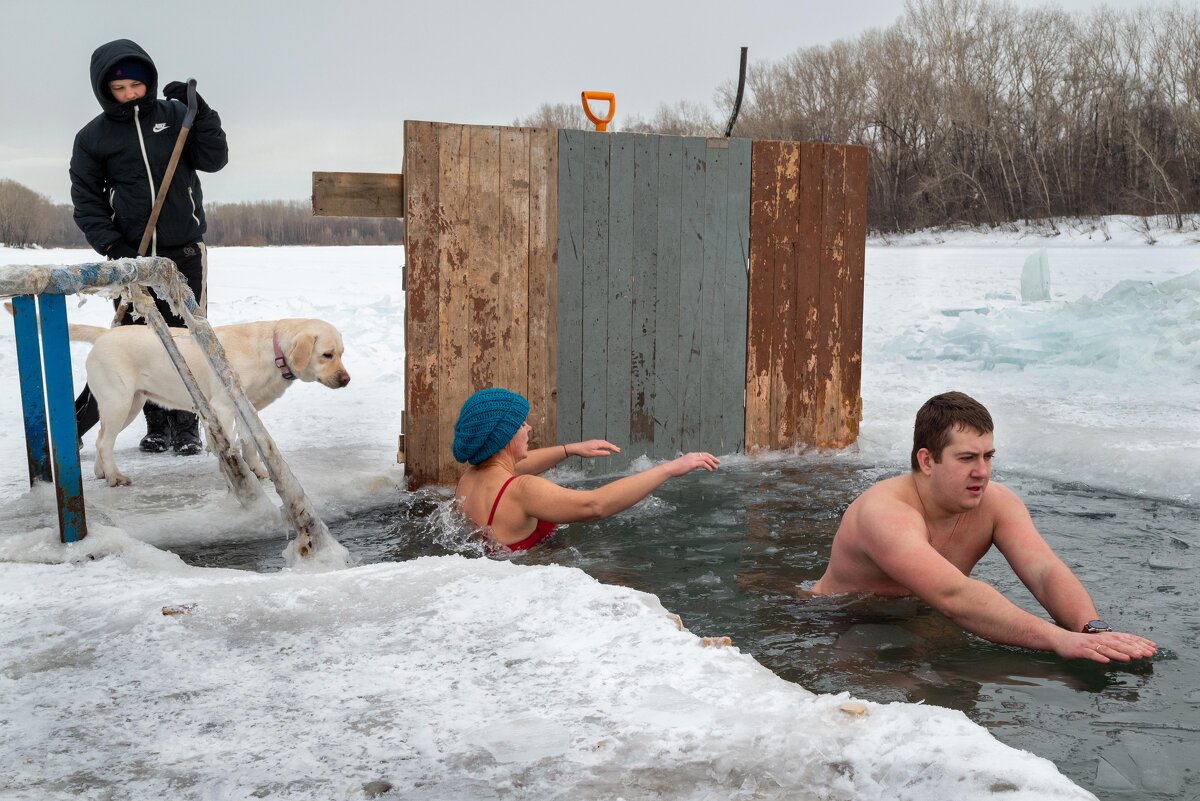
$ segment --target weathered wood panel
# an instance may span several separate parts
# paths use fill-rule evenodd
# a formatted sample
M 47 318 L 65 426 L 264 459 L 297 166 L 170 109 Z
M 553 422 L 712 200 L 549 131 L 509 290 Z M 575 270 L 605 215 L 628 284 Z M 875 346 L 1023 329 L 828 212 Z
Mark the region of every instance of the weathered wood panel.
M 655 310 L 656 317 L 654 379 L 655 405 L 654 454 L 679 452 L 681 444 L 681 397 L 679 391 L 679 353 L 680 325 L 679 314 L 684 157 L 683 140 L 675 137 L 661 137 L 659 141 L 658 205 L 658 269 L 656 285 Z
M 439 326 L 438 344 L 440 359 L 438 405 L 436 411 L 438 434 L 436 460 L 439 477 L 457 475 L 457 466 L 452 453 L 453 430 L 461 400 L 473 391 L 470 379 L 468 342 L 464 334 L 471 326 L 469 277 L 470 273 L 470 144 L 471 130 L 463 126 L 439 126 L 437 130 L 439 161 L 439 211 L 437 225 L 439 240 L 438 280 Z
M 832 443 L 833 447 L 843 447 L 857 440 L 862 416 L 861 382 L 864 284 L 865 276 L 865 247 L 867 223 L 868 150 L 861 147 L 847 147 L 845 153 L 845 181 L 844 185 L 845 205 L 844 283 L 846 290 L 843 296 L 842 321 L 842 360 L 843 368 L 839 402 L 839 420 L 841 425 Z
M 771 447 L 771 332 L 774 325 L 774 289 L 775 245 L 770 233 L 778 213 L 779 200 L 777 192 L 775 171 L 782 153 L 782 142 L 756 141 L 752 145 L 750 230 L 752 234 L 749 250 L 748 301 L 748 334 L 746 368 L 745 446 L 747 451 Z
M 605 435 L 606 429 L 608 334 L 608 316 L 607 311 L 610 210 L 609 205 L 609 143 L 612 135 L 588 131 L 585 135 L 584 167 L 583 311 L 582 384 L 581 436 L 585 439 Z M 587 461 L 588 470 L 596 466 L 595 462 Z
M 856 439 L 860 409 L 862 301 L 865 224 L 866 150 L 850 146 L 767 142 L 754 142 L 751 175 L 749 342 L 747 360 L 746 447 L 783 449 L 801 445 L 843 447 Z M 773 324 L 779 326 L 768 333 L 760 327 Z
M 498 308 L 500 256 L 499 215 L 499 130 L 495 127 L 477 127 L 470 130 L 469 223 L 469 253 L 468 308 L 470 315 L 469 376 L 472 391 L 496 385 L 499 354 L 499 313 Z
M 505 385 L 530 397 L 534 442 L 554 440 L 556 278 L 553 245 L 557 238 L 557 136 L 551 131 L 411 122 L 405 125 L 405 164 L 413 169 L 405 200 L 407 256 L 405 442 L 406 475 L 410 489 L 429 483 L 453 484 L 463 468 L 450 454 L 454 423 L 462 403 L 475 389 Z
M 528 397 L 528 365 L 529 221 L 530 193 L 529 136 L 527 129 L 505 128 L 500 130 L 499 217 L 499 265 L 497 286 L 498 354 L 495 384 Z
M 796 379 L 795 433 L 789 444 L 815 442 L 817 419 L 816 387 L 820 376 L 828 372 L 828 359 L 819 365 L 818 310 L 821 287 L 828 284 L 822 272 L 822 230 L 825 214 L 823 182 L 825 158 L 825 146 L 813 143 L 802 143 L 801 147 L 800 180 L 797 191 L 804 187 L 798 201 L 797 250 L 799 282 L 797 295 L 798 323 L 796 357 Z
M 437 132 L 433 123 L 405 121 L 404 168 L 408 176 L 405 209 L 406 300 L 405 307 L 405 474 L 410 487 L 438 481 L 438 442 L 439 310 L 438 306 L 439 214 L 439 169 Z
M 557 324 L 558 336 L 557 367 L 556 442 L 578 442 L 582 437 L 583 381 L 582 351 L 583 347 L 583 281 L 585 132 L 564 130 L 559 132 L 558 149 L 558 203 Z M 578 470 L 581 460 L 573 457 L 566 463 Z
M 701 289 L 703 281 L 704 202 L 706 175 L 706 140 L 696 137 L 684 137 L 684 154 L 680 259 L 679 368 L 678 393 L 680 397 L 680 450 L 687 452 L 700 449 L 701 313 Z
M 631 405 L 630 428 L 626 458 L 631 459 L 635 453 L 654 453 L 655 419 L 655 355 L 659 217 L 658 177 L 659 171 L 659 142 L 655 137 L 641 136 L 634 138 L 633 190 L 634 194 L 632 292 L 631 301 Z
M 697 442 L 703 441 L 720 453 L 724 453 L 722 423 L 728 389 L 723 382 L 723 369 L 726 358 L 724 314 L 725 296 L 723 262 L 726 255 L 724 243 L 728 205 L 727 169 L 728 139 L 711 139 L 707 142 L 704 193 L 702 252 L 702 271 L 700 307 L 704 311 L 700 317 L 699 426 Z M 741 362 L 744 358 L 743 353 L 732 354 Z
M 722 382 L 728 388 L 720 453 L 744 452 L 745 448 L 744 436 L 745 426 L 747 330 L 750 220 L 751 141 L 744 139 L 731 139 L 729 144 L 728 169 L 726 180 L 728 200 L 726 223 L 724 269 L 724 315 L 726 360 Z
M 632 384 L 632 314 L 634 179 L 634 141 L 639 137 L 629 134 L 613 134 L 610 138 L 609 175 L 609 220 L 607 278 L 607 373 L 604 387 L 598 387 L 597 392 L 606 392 L 605 411 L 606 415 L 605 438 L 622 447 L 622 452 L 598 461 L 597 466 L 608 470 L 624 469 L 631 460 L 630 441 Z
M 529 213 L 528 345 L 529 351 L 528 379 L 530 410 L 531 442 L 534 447 L 543 447 L 555 443 L 556 425 L 557 296 L 556 245 L 557 211 L 557 131 L 544 129 L 529 129 L 529 168 L 530 172 Z
M 400 217 L 405 217 L 404 183 L 402 174 L 333 172 L 312 172 L 312 207 L 314 216 Z

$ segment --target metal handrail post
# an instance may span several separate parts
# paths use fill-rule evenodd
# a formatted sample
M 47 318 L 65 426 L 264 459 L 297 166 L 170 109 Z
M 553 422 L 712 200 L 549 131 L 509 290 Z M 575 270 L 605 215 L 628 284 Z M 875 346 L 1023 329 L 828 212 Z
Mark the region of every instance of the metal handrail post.
M 46 414 L 40 343 L 37 318 L 36 296 L 26 295 L 13 298 L 14 323 L 29 475 L 31 487 L 38 481 L 53 483 L 48 425 Z
M 86 520 L 77 442 L 78 438 L 74 407 L 74 398 L 65 301 L 63 295 L 47 295 L 39 297 L 40 324 L 47 405 L 61 539 L 66 544 L 86 538 Z

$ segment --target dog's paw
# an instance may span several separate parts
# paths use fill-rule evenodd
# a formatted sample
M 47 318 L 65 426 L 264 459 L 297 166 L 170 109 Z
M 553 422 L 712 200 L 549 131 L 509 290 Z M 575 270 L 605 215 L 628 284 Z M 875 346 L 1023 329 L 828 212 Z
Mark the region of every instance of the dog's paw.
M 104 477 L 109 487 L 122 486 L 131 486 L 132 482 L 128 477 L 118 472 L 113 475 L 104 476 Z

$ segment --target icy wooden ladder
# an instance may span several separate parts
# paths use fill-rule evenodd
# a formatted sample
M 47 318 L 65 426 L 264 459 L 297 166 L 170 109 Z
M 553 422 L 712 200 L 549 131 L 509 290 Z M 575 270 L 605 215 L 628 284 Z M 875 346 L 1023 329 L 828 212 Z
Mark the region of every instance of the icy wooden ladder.
M 31 481 L 50 479 L 45 407 L 41 405 L 42 365 L 37 363 L 37 302 L 44 312 L 41 327 L 52 442 L 65 444 L 53 449 L 62 541 L 71 542 L 86 537 L 73 408 L 70 363 L 65 310 L 60 296 L 91 288 L 124 286 L 141 314 L 163 343 L 208 430 L 223 474 L 236 497 L 246 507 L 265 502 L 262 490 L 199 389 L 166 324 L 143 287 L 151 286 L 187 324 L 211 367 L 231 396 L 243 431 L 250 434 L 283 503 L 282 513 L 296 533 L 296 540 L 288 548 L 289 556 L 309 557 L 319 553 L 326 562 L 346 564 L 347 554 L 315 513 L 302 488 L 254 410 L 209 323 L 196 313 L 196 300 L 171 261 L 160 256 L 69 266 L 0 266 L 0 296 L 14 296 L 23 401 Z

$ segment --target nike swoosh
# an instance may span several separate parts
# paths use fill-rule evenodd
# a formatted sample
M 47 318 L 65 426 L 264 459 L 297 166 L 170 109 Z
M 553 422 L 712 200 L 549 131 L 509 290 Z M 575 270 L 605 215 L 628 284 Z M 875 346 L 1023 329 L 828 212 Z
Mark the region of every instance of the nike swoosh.
M 167 127 L 167 123 L 158 123 L 153 127 L 152 132 L 156 133 L 164 131 Z

